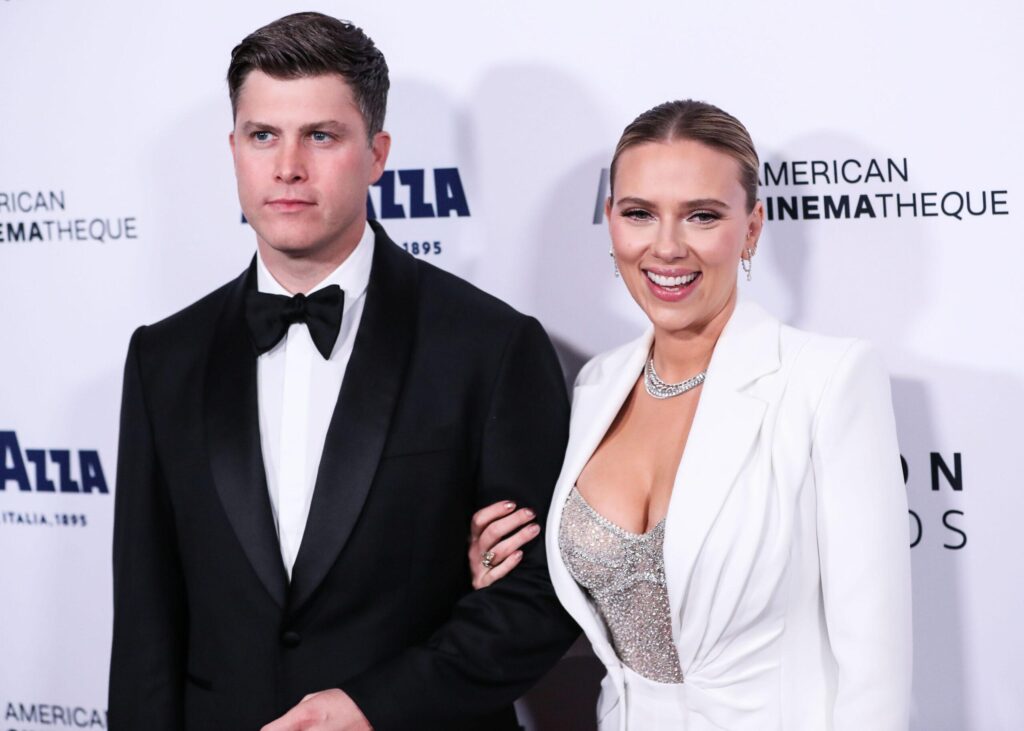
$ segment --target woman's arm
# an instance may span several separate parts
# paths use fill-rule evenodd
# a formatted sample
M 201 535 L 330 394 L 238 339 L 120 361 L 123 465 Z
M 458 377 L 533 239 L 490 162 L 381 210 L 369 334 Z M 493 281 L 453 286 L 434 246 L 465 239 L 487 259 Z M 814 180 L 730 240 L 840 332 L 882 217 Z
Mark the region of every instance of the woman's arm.
M 488 506 L 476 512 L 471 519 L 468 557 L 474 588 L 478 589 L 488 586 L 508 574 L 518 564 L 522 557 L 521 547 L 540 534 L 540 526 L 532 521 L 536 514 L 529 508 L 516 509 L 515 503 L 503 501 Z
M 846 352 L 826 385 L 813 424 L 812 460 L 817 496 L 818 549 L 828 638 L 838 666 L 838 682 L 833 721 L 835 731 L 906 731 L 909 723 L 912 653 L 909 528 L 906 493 L 902 478 L 888 376 L 877 354 L 868 344 L 857 341 Z

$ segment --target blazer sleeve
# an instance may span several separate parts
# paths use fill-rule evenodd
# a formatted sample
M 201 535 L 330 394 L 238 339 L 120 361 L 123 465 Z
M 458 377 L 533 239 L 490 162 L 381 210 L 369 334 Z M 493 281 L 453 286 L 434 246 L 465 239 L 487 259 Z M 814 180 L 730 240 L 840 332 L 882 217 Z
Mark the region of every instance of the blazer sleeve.
M 114 621 L 108 699 L 109 728 L 114 731 L 157 730 L 178 730 L 183 728 L 183 699 L 185 628 L 184 588 L 170 503 L 161 476 L 140 368 L 140 343 L 145 328 L 139 328 L 131 338 L 125 370 L 120 422 L 113 537 Z
M 857 340 L 846 352 L 827 383 L 814 419 L 812 459 L 817 496 L 817 523 L 820 570 L 828 639 L 837 664 L 837 684 L 833 720 L 835 731 L 906 731 L 909 723 L 912 654 L 909 525 L 888 377 L 878 355 L 865 343 Z
M 411 648 L 398 657 L 343 685 L 343 689 L 349 694 L 378 731 L 425 727 L 493 712 L 515 700 L 558 661 L 579 634 L 578 627 L 560 605 L 549 579 L 543 540 L 534 540 L 525 547 L 522 562 L 511 574 L 487 588 L 465 594 L 456 605 L 448 621 L 423 645 Z M 478 508 L 506 498 L 535 509 L 538 524 L 543 525 L 564 454 L 568 433 L 568 406 L 563 376 L 548 337 L 535 319 L 525 318 L 507 344 L 490 400 L 476 479 L 476 500 Z

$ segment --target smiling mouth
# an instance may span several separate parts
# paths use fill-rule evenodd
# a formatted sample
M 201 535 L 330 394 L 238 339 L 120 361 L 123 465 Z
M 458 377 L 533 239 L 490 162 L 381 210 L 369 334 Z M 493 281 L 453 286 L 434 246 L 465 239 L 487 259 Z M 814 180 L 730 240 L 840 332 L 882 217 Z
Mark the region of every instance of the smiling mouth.
M 669 276 L 658 274 L 649 270 L 644 272 L 647 278 L 653 283 L 659 287 L 670 292 L 674 292 L 682 290 L 694 282 L 700 276 L 701 272 L 693 272 L 685 275 L 675 276 Z

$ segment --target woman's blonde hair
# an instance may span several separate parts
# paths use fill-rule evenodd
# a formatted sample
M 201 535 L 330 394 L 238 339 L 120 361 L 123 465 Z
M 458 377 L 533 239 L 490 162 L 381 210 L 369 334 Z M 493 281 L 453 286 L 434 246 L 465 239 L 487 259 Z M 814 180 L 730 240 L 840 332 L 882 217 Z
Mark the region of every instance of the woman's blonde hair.
M 752 211 L 757 200 L 759 159 L 748 131 L 739 120 L 714 105 L 694 100 L 679 100 L 664 103 L 642 113 L 625 128 L 614 152 L 610 172 L 610 187 L 613 192 L 617 163 L 622 152 L 636 145 L 649 142 L 666 142 L 678 140 L 692 140 L 722 151 L 735 159 L 740 167 L 740 181 L 746 193 L 748 212 Z

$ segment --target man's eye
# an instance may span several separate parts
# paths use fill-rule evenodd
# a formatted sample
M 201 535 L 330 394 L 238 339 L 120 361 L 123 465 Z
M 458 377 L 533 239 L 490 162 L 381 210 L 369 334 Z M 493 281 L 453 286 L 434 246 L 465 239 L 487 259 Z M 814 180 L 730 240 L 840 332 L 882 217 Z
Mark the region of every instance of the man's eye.
M 331 135 L 328 133 L 320 131 L 315 131 L 311 133 L 311 137 L 314 142 L 321 143 L 329 141 L 331 139 Z
M 271 133 L 266 131 L 257 131 L 252 134 L 252 138 L 258 142 L 265 142 L 269 141 L 271 137 Z

